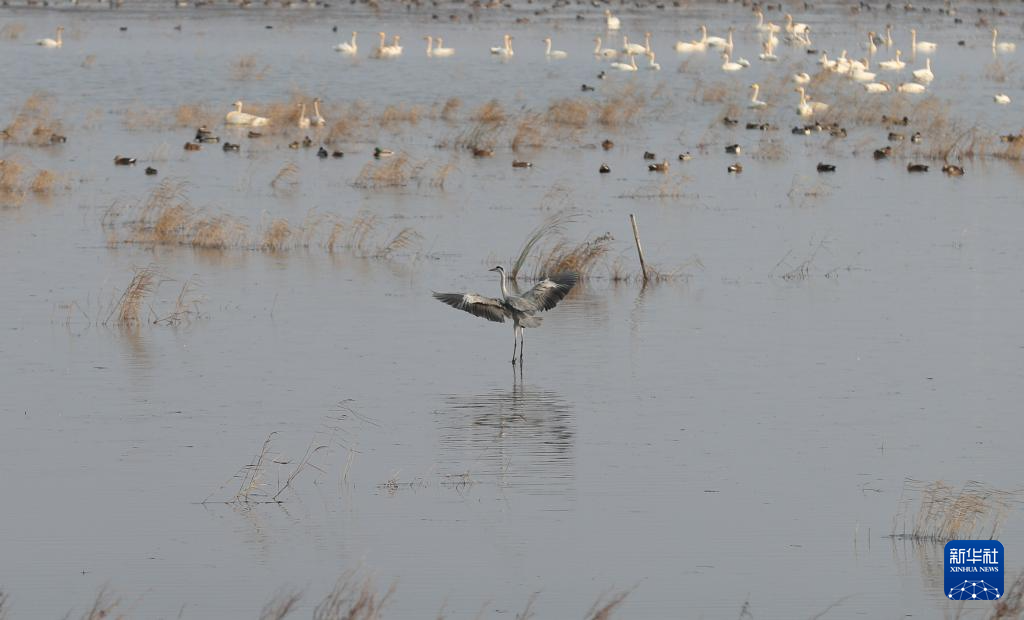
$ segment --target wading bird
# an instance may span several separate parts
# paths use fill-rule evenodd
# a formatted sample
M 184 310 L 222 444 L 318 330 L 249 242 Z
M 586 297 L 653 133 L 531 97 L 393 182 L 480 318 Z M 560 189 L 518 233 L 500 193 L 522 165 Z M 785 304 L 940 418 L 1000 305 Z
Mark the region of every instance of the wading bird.
M 523 330 L 527 327 L 533 328 L 541 325 L 542 317 L 533 316 L 539 312 L 552 309 L 568 294 L 578 281 L 579 275 L 571 272 L 556 274 L 544 279 L 528 291 L 520 295 L 509 294 L 505 272 L 501 265 L 489 270 L 497 272 L 500 277 L 501 299 L 492 298 L 473 293 L 432 293 L 435 298 L 453 307 L 494 322 L 504 322 L 508 318 L 514 322 L 514 346 L 512 364 L 516 364 L 516 348 L 518 347 L 520 365 L 523 359 Z

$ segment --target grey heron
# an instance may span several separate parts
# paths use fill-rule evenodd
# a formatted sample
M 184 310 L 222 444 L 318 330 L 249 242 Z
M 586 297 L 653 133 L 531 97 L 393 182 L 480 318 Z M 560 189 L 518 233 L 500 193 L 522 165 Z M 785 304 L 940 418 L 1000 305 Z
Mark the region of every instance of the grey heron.
M 516 364 L 516 349 L 519 348 L 519 363 L 523 361 L 523 332 L 525 327 L 534 328 L 540 326 L 542 319 L 534 314 L 554 308 L 571 290 L 579 280 L 579 274 L 570 272 L 552 275 L 541 281 L 528 291 L 517 296 L 509 293 L 504 269 L 499 265 L 490 270 L 498 273 L 500 278 L 501 299 L 492 298 L 473 293 L 432 293 L 435 298 L 454 308 L 462 310 L 491 321 L 503 323 L 507 319 L 512 319 L 514 326 L 514 345 L 512 363 Z

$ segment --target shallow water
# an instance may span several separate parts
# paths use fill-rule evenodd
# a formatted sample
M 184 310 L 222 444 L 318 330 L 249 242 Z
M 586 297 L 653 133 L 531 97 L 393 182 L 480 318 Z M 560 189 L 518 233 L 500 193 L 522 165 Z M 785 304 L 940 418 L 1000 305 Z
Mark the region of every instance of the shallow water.
M 907 478 L 1017 489 L 1021 343 L 1019 168 L 996 159 L 971 161 L 963 178 L 906 174 L 907 156 L 876 163 L 869 152 L 885 143 L 886 129 L 851 126 L 847 140 L 793 136 L 795 95 L 781 87 L 763 119 L 778 124 L 783 158 L 752 158 L 763 135 L 719 123 L 727 104 L 743 106 L 749 81 L 779 82 L 795 69 L 813 71 L 813 57 L 782 45 L 775 67 L 759 62 L 747 11 L 715 4 L 675 11 L 623 13 L 628 34 L 652 30 L 663 71 L 595 78 L 600 66 L 589 54 L 597 18 L 577 22 L 574 11 L 511 27 L 508 14 L 486 13 L 480 23 L 432 23 L 427 12 L 380 16 L 334 9 L 174 11 L 152 5 L 118 11 L 4 9 L 0 19 L 26 25 L 22 38 L 2 41 L 0 108 L 6 120 L 32 91 L 51 93 L 69 140 L 43 149 L 4 143 L 0 156 L 66 174 L 71 188 L 0 211 L 2 404 L 0 411 L 0 495 L 4 500 L 0 579 L 16 617 L 78 615 L 106 583 L 135 617 L 253 617 L 282 586 L 303 589 L 305 611 L 348 569 L 373 574 L 380 589 L 398 583 L 387 609 L 392 617 L 419 617 L 443 607 L 448 618 L 513 617 L 537 590 L 540 617 L 577 617 L 608 590 L 633 588 L 621 617 L 736 617 L 747 600 L 755 617 L 808 617 L 841 600 L 836 617 L 942 614 L 941 546 L 894 543 L 887 536 L 902 529 Z M 227 111 L 231 101 L 282 102 L 296 89 L 324 98 L 328 112 L 350 101 L 436 105 L 455 95 L 464 101 L 461 117 L 494 96 L 514 112 L 580 94 L 580 83 L 600 85 L 595 98 L 629 83 L 650 97 L 634 124 L 595 130 L 516 155 L 503 142 L 490 160 L 443 147 L 472 124 L 428 121 L 343 145 L 345 159 L 320 161 L 312 149 L 287 149 L 300 130 L 249 141 L 242 130 L 217 129 L 243 152 L 180 151 L 195 129 L 127 128 L 125 110 L 199 102 Z M 450 310 L 430 297 L 431 290 L 498 292 L 490 267 L 515 255 L 531 229 L 562 206 L 582 213 L 567 233 L 574 241 L 611 231 L 625 270 L 637 273 L 627 215 L 636 213 L 648 258 L 666 271 L 682 265 L 689 276 L 650 287 L 608 281 L 605 267 L 526 335 L 526 365 L 521 377 L 509 365 L 510 329 Z M 278 253 L 109 243 L 104 215 L 137 201 L 166 178 L 186 179 L 191 204 L 242 217 L 255 228 L 275 217 L 299 224 L 312 212 L 350 219 L 368 211 L 379 218 L 381 239 L 408 225 L 423 239 L 391 260 L 368 260 L 315 247 Z M 807 15 L 820 50 L 858 49 L 859 33 L 893 22 L 900 38 L 911 25 L 938 44 L 932 90 L 961 116 L 993 133 L 1017 132 L 1022 85 L 1009 56 L 1006 83 L 983 76 L 992 56 L 971 4 L 960 27 L 933 11 L 847 16 L 832 6 Z M 104 327 L 110 304 L 138 267 L 152 264 L 173 281 L 161 284 L 150 305 L 165 313 L 187 277 L 199 278 L 202 316 L 181 326 Z M 372 192 L 351 186 L 377 143 L 455 169 L 442 191 L 424 183 Z M 724 76 L 713 53 L 685 62 L 670 47 L 702 21 L 716 34 L 736 23 L 738 49 L 755 64 L 740 76 Z M 272 432 L 271 456 L 264 488 L 272 496 L 310 446 L 326 445 L 276 504 L 232 505 L 239 476 Z M 335 55 L 334 22 L 369 49 L 375 29 L 402 33 L 407 53 L 394 63 Z M 1012 512 L 1000 531 L 1011 576 L 1022 568 L 1012 550 L 1024 543 L 1019 515 Z M 270 68 L 262 80 L 231 80 L 230 63 L 248 53 Z M 456 57 L 425 59 L 418 36 L 441 31 Z M 695 82 L 732 85 L 727 101 L 706 104 L 693 96 Z M 504 64 L 486 53 L 507 29 L 516 36 L 517 56 Z M 268 183 L 288 160 L 299 166 L 296 189 L 276 192 Z M 63 50 L 42 50 L 30 43 L 62 23 L 69 28 Z M 569 60 L 545 63 L 540 40 L 550 31 Z M 671 159 L 669 179 L 646 170 L 645 149 Z M 997 19 L 1008 40 L 1020 35 L 1020 13 Z M 135 168 L 113 167 L 114 154 L 138 155 Z M 816 162 L 836 162 L 837 173 L 819 177 Z M 808 278 L 782 277 L 807 260 Z M 1015 99 L 1005 108 L 990 101 L 999 90 Z M 736 141 L 748 151 L 737 158 L 722 151 Z M 530 159 L 533 169 L 511 169 L 513 157 Z M 608 153 L 595 146 L 606 135 L 617 143 Z M 738 159 L 742 176 L 724 169 Z

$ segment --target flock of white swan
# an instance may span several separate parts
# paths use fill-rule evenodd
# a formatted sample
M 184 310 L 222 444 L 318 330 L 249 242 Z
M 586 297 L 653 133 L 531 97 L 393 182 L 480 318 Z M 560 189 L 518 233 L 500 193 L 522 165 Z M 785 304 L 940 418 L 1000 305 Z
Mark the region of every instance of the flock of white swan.
M 910 72 L 909 79 L 896 84 L 878 78 L 883 71 L 898 76 L 907 66 L 902 50 L 896 47 L 891 26 L 887 26 L 884 36 L 872 31 L 866 33 L 865 55 L 860 59 L 848 58 L 846 49 L 835 59 L 822 52 L 816 63 L 823 69 L 842 75 L 862 85 L 866 92 L 880 94 L 894 91 L 905 94 L 924 94 L 935 77 L 929 55 L 937 50 L 937 43 L 918 39 L 917 29 L 910 29 L 910 54 L 913 59 L 919 53 L 925 55 L 925 65 Z M 643 44 L 632 42 L 623 34 L 621 47 L 604 47 L 605 40 L 622 28 L 621 20 L 606 9 L 605 15 L 606 38 L 595 37 L 593 55 L 597 60 L 609 62 L 608 69 L 614 71 L 635 72 L 640 70 L 635 57 L 643 55 L 647 58 L 646 70 L 661 70 L 652 46 L 650 32 L 644 33 Z M 796 22 L 790 14 L 785 14 L 785 24 L 781 26 L 765 20 L 763 12 L 756 10 L 754 27 L 761 50 L 757 58 L 764 63 L 778 61 L 774 48 L 782 41 L 791 46 L 806 48 L 811 46 L 811 28 L 805 23 Z M 700 25 L 700 39 L 676 42 L 673 49 L 680 55 L 717 51 L 721 54 L 723 72 L 740 72 L 752 65 L 748 59 L 735 55 L 734 28 L 729 28 L 724 36 L 709 36 L 707 25 Z M 812 79 L 807 72 L 791 75 L 799 97 L 795 112 L 803 118 L 829 110 L 829 104 L 809 99 L 805 87 Z M 378 43 L 370 50 L 369 57 L 376 59 L 394 59 L 404 55 L 400 36 L 396 34 L 388 41 L 386 32 L 378 32 Z M 242 112 L 242 101 L 237 101 L 224 120 L 231 125 L 260 126 L 268 124 L 270 119 Z M 457 50 L 444 46 L 443 37 L 424 36 L 427 57 L 442 58 L 454 56 Z M 319 111 L 319 99 L 313 102 L 314 116 L 307 116 L 305 103 L 301 104 L 299 127 L 321 126 L 327 123 Z M 504 34 L 501 44 L 489 48 L 490 54 L 507 59 L 514 57 L 513 36 Z M 998 40 L 998 30 L 993 27 L 991 42 L 992 54 L 1015 53 L 1016 43 Z M 358 32 L 351 32 L 351 39 L 335 45 L 334 50 L 345 55 L 359 55 Z M 569 56 L 568 52 L 554 48 L 551 36 L 542 39 L 545 59 L 562 60 Z M 63 26 L 57 28 L 56 37 L 36 40 L 37 45 L 48 48 L 63 47 Z M 760 86 L 753 83 L 748 107 L 752 109 L 766 108 L 769 104 L 759 98 Z M 1004 93 L 995 93 L 992 98 L 995 103 L 1003 105 L 1011 103 L 1010 97 Z M 890 58 L 875 62 L 874 56 L 883 48 L 893 50 Z
M 866 92 L 877 94 L 895 92 L 914 95 L 924 93 L 935 77 L 929 55 L 937 50 L 937 43 L 918 39 L 917 29 L 910 29 L 909 51 L 913 59 L 919 53 L 925 56 L 925 65 L 910 72 L 909 79 L 897 82 L 878 79 L 882 71 L 898 77 L 907 66 L 902 50 L 896 47 L 891 26 L 887 26 L 884 37 L 872 31 L 866 33 L 865 56 L 859 59 L 849 58 L 845 50 L 836 58 L 830 58 L 826 52 L 819 55 L 818 64 L 822 69 L 843 75 L 861 84 Z M 634 72 L 642 69 L 661 70 L 651 43 L 651 32 L 645 32 L 643 45 L 631 41 L 623 34 L 621 46 L 605 47 L 606 37 L 594 37 L 593 57 L 610 62 L 608 68 L 613 71 Z M 765 20 L 764 13 L 757 9 L 754 14 L 761 52 L 756 57 L 762 62 L 778 61 L 775 51 L 781 40 L 791 46 L 808 48 L 812 46 L 810 25 L 795 21 L 791 14 L 785 14 L 785 25 L 779 25 Z M 723 72 L 739 72 L 751 66 L 751 60 L 735 55 L 734 28 L 729 28 L 724 36 L 709 36 L 707 25 L 700 25 L 700 38 L 688 41 L 676 41 L 673 49 L 679 54 L 701 53 L 714 50 L 721 54 Z M 827 104 L 809 100 L 803 87 L 812 79 L 806 71 L 791 76 L 800 96 L 796 111 L 801 117 L 827 110 Z M 371 50 L 370 58 L 397 58 L 404 53 L 396 34 L 388 44 L 385 32 L 379 32 L 379 44 Z M 426 53 L 427 57 L 449 57 L 455 55 L 455 48 L 445 48 L 441 37 L 426 36 Z M 505 34 L 501 44 L 488 48 L 492 55 L 510 58 L 515 55 L 512 35 Z M 998 40 L 998 29 L 992 28 L 991 48 L 994 54 L 1013 53 L 1017 44 Z M 542 39 L 544 46 L 544 56 L 551 61 L 568 58 L 568 52 L 554 49 L 551 37 Z M 347 55 L 358 55 L 357 32 L 353 32 L 351 40 L 339 44 L 333 49 Z M 622 21 L 606 9 L 605 26 L 610 33 L 621 30 Z M 758 98 L 760 86 L 754 83 L 749 108 L 766 108 L 768 103 Z M 993 102 L 1004 105 L 1010 103 L 1009 95 L 997 93 L 993 95 Z M 882 47 L 893 52 L 890 58 L 876 61 L 875 56 Z M 645 56 L 648 62 L 642 67 L 637 64 L 636 56 Z

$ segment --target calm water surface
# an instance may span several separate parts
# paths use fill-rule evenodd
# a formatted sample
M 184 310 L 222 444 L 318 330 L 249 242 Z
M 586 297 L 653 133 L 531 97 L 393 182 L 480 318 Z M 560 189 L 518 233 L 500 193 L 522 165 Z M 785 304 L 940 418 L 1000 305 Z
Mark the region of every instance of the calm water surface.
M 595 78 L 601 66 L 590 56 L 597 12 L 578 22 L 573 11 L 513 26 L 507 12 L 470 23 L 431 22 L 429 12 L 379 16 L 337 9 L 173 11 L 153 5 L 119 12 L 3 9 L 0 24 L 24 24 L 21 38 L 0 41 L 0 107 L 5 123 L 31 92 L 49 92 L 69 142 L 57 148 L 0 145 L 0 157 L 65 174 L 70 188 L 0 211 L 0 365 L 0 495 L 3 499 L 0 581 L 16 618 L 79 615 L 106 584 L 134 617 L 252 618 L 281 587 L 305 590 L 304 615 L 346 570 L 361 569 L 382 588 L 398 583 L 387 608 L 392 617 L 422 617 L 444 607 L 449 618 L 513 617 L 537 590 L 540 617 L 577 617 L 608 589 L 634 589 L 620 613 L 628 618 L 736 618 L 745 600 L 756 618 L 808 617 L 843 599 L 828 617 L 935 617 L 942 613 L 941 548 L 890 542 L 909 478 L 1015 489 L 1020 485 L 1022 261 L 1019 167 L 996 160 L 970 162 L 963 178 L 905 173 L 912 155 L 876 163 L 869 152 L 887 142 L 880 126 L 852 127 L 847 140 L 794 136 L 796 95 L 781 84 L 793 70 L 813 70 L 813 56 L 781 45 L 778 64 L 759 63 L 752 19 L 743 8 L 702 5 L 674 12 L 624 13 L 627 35 L 651 30 L 663 71 Z M 248 142 L 243 132 L 217 128 L 243 152 L 180 151 L 194 130 L 129 127 L 125 112 L 201 103 L 226 113 L 232 101 L 283 102 L 296 90 L 324 99 L 326 114 L 359 99 L 376 111 L 393 102 L 434 106 L 459 96 L 462 118 L 493 97 L 514 113 L 580 94 L 580 83 L 599 84 L 595 99 L 630 84 L 649 98 L 633 124 L 591 128 L 542 149 L 513 154 L 504 140 L 491 160 L 444 147 L 473 124 L 425 121 L 343 143 L 345 159 L 318 160 L 313 149 L 287 149 L 299 130 Z M 605 266 L 526 336 L 526 366 L 521 377 L 509 367 L 510 329 L 454 312 L 430 298 L 433 290 L 499 292 L 488 268 L 517 254 L 524 238 L 544 217 L 565 206 L 581 213 L 566 231 L 574 241 L 612 232 L 612 256 L 636 273 L 627 214 L 636 213 L 649 259 L 667 270 L 683 264 L 690 277 L 646 288 L 608 280 Z M 382 237 L 409 226 L 422 236 L 417 246 L 386 261 L 321 250 L 209 252 L 174 246 L 108 245 L 107 208 L 137 202 L 166 178 L 184 180 L 193 206 L 236 215 L 256 227 L 272 218 L 376 215 Z M 859 56 L 862 33 L 893 22 L 902 40 L 911 26 L 938 43 L 933 91 L 961 117 L 993 134 L 1018 131 L 1024 89 L 1012 55 L 1005 83 L 984 75 L 994 59 L 970 4 L 962 26 L 934 12 L 847 15 L 834 7 L 808 14 L 818 49 Z M 103 328 L 112 298 L 147 264 L 176 281 L 161 284 L 150 303 L 158 311 L 172 307 L 182 279 L 199 278 L 202 318 L 178 327 Z M 443 191 L 420 182 L 398 190 L 365 191 L 351 185 L 377 144 L 404 151 L 430 168 L 455 164 Z M 271 457 L 263 488 L 274 494 L 310 446 L 325 445 L 276 505 L 232 505 L 242 470 L 272 433 Z M 738 53 L 755 61 L 741 76 L 724 75 L 714 54 L 683 60 L 670 47 L 704 21 L 715 35 L 736 24 Z M 355 29 L 366 52 L 379 29 L 401 33 L 407 52 L 395 63 L 343 58 L 330 49 Z M 772 159 L 725 155 L 726 143 L 757 151 L 763 136 L 718 122 L 731 104 L 743 119 L 771 120 L 785 155 Z M 999 533 L 1015 575 L 1024 538 L 1019 514 L 1012 511 Z M 773 83 L 770 111 L 757 117 L 743 109 L 749 82 Z M 231 64 L 248 53 L 269 69 L 261 80 L 231 80 Z M 439 33 L 459 52 L 451 59 L 426 59 L 419 37 Z M 294 191 L 276 192 L 269 182 L 286 161 L 299 167 Z M 486 53 L 509 30 L 516 38 L 517 56 L 505 64 Z M 68 27 L 63 50 L 43 50 L 31 44 L 61 23 Z M 697 82 L 728 86 L 726 100 L 705 103 L 693 93 Z M 669 177 L 646 172 L 645 149 L 674 160 Z M 540 40 L 551 32 L 569 60 L 545 63 Z M 1009 41 L 1021 37 L 1020 13 L 999 20 Z M 140 157 L 135 168 L 113 167 L 115 153 Z M 807 260 L 808 278 L 780 277 Z M 818 177 L 818 161 L 837 163 L 836 174 Z M 994 91 L 1011 95 L 1010 107 L 991 103 Z M 533 169 L 511 169 L 512 157 L 529 158 Z M 612 152 L 594 148 L 604 136 L 617 142 Z M 737 158 L 746 168 L 741 176 L 724 171 Z

